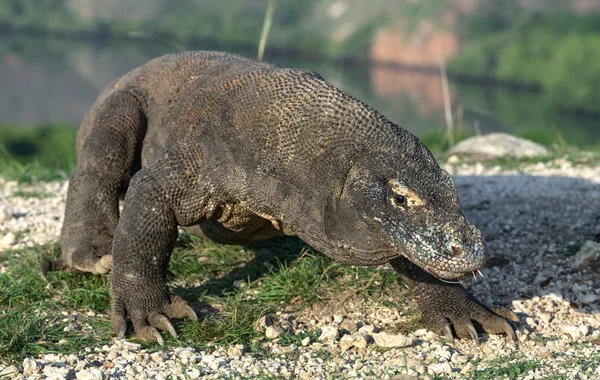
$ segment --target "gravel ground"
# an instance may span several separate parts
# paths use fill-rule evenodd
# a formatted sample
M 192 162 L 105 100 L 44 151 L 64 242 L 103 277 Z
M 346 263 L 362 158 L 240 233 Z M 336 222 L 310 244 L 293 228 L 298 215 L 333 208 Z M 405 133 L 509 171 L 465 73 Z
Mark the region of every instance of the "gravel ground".
M 600 167 L 573 166 L 565 159 L 527 165 L 515 171 L 478 164 L 445 163 L 446 168 L 454 175 L 463 208 L 467 218 L 481 228 L 487 240 L 489 263 L 483 270 L 484 278 L 466 284 L 481 301 L 512 307 L 522 320 L 517 325 L 519 341 L 515 346 L 499 336 L 483 336 L 481 347 L 467 340 L 450 343 L 422 329 L 401 336 L 394 327 L 410 318 L 400 310 L 390 309 L 361 298 L 339 296 L 343 300 L 292 314 L 280 313 L 262 321 L 265 334 L 274 339 L 267 345 L 273 355 L 260 360 L 246 351 L 244 346 L 215 347 L 210 352 L 178 347 L 156 352 L 143 349 L 137 344 L 116 340 L 110 345 L 86 348 L 85 352 L 43 355 L 8 365 L 0 363 L 0 373 L 16 378 L 75 378 L 79 379 L 128 378 L 245 378 L 250 377 L 318 379 L 323 378 L 431 378 L 438 376 L 465 378 L 475 370 L 484 371 L 503 363 L 530 360 L 540 364 L 519 378 L 528 379 L 555 377 L 573 379 L 600 379 L 600 354 L 600 278 L 597 268 L 574 259 L 581 246 L 600 232 Z M 44 243 L 58 239 L 66 193 L 66 183 L 43 183 L 27 186 L 0 180 L 0 250 Z M 323 334 L 316 339 L 307 338 L 300 345 L 281 346 L 276 338 L 282 328 L 298 332 L 320 328 Z M 24 198 L 17 194 L 42 194 L 43 198 Z

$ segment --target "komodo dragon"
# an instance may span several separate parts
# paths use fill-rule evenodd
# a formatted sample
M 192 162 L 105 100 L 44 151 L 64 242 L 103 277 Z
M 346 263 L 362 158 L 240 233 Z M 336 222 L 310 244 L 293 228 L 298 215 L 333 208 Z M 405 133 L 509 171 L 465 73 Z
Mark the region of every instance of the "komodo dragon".
M 423 326 L 446 336 L 470 337 L 479 342 L 477 330 L 492 333 L 506 333 L 513 342 L 517 336 L 507 320 L 518 320 L 515 314 L 504 308 L 487 307 L 474 299 L 457 281 L 484 265 L 484 241 L 479 230 L 464 219 L 451 176 L 440 168 L 427 148 L 418 139 L 357 99 L 342 92 L 311 71 L 284 68 L 221 52 L 187 52 L 159 57 L 116 80 L 103 91 L 83 121 L 77 137 L 77 163 L 68 188 L 65 218 L 61 234 L 62 258 L 42 263 L 42 271 L 67 270 L 104 274 L 109 272 L 112 294 L 112 327 L 121 339 L 126 333 L 126 316 L 130 315 L 137 337 L 164 343 L 159 331 L 166 331 L 177 337 L 169 318 L 197 318 L 194 312 L 182 298 L 170 294 L 166 281 L 167 267 L 180 225 L 215 242 L 241 244 L 281 235 L 295 235 L 333 259 L 351 265 L 369 266 L 390 263 L 408 286 L 421 311 Z M 126 192 L 124 209 L 119 217 L 119 196 Z

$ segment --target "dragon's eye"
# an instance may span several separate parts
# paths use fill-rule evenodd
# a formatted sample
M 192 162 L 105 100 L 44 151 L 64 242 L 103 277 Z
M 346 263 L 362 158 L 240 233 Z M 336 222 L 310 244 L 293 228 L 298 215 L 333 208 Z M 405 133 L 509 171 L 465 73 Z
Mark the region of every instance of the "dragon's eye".
M 395 206 L 402 206 L 406 205 L 407 201 L 406 197 L 402 195 L 398 194 L 394 194 L 393 197 L 393 202 Z
M 397 208 L 406 209 L 410 207 L 425 207 L 426 201 L 421 198 L 418 194 L 405 184 L 398 180 L 394 179 L 389 180 L 388 194 L 389 203 L 393 206 Z

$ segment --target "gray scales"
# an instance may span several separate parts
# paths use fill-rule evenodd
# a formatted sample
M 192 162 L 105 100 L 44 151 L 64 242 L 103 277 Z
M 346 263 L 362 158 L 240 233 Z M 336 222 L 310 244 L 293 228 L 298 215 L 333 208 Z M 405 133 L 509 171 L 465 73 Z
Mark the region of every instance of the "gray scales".
M 178 225 L 215 242 L 241 244 L 281 235 L 295 235 L 323 253 L 345 264 L 367 266 L 390 263 L 408 286 L 421 311 L 423 326 L 448 337 L 470 337 L 479 342 L 478 331 L 507 334 L 513 342 L 517 336 L 507 320 L 519 320 L 510 310 L 479 304 L 457 280 L 469 275 L 485 264 L 484 243 L 481 232 L 463 217 L 452 177 L 440 168 L 427 148 L 418 139 L 363 103 L 336 88 L 312 71 L 284 68 L 221 52 L 187 52 L 159 57 L 114 81 L 103 91 L 83 121 L 77 136 L 77 164 L 69 184 L 64 223 L 61 235 L 62 257 L 56 261 L 42 261 L 42 275 L 54 269 L 109 274 L 112 292 L 112 324 L 116 336 L 124 337 L 129 315 L 138 338 L 163 342 L 160 330 L 177 336 L 169 318 L 198 318 L 186 301 L 170 293 L 166 279 L 168 263 L 178 235 Z M 126 193 L 123 212 L 119 216 L 119 196 Z

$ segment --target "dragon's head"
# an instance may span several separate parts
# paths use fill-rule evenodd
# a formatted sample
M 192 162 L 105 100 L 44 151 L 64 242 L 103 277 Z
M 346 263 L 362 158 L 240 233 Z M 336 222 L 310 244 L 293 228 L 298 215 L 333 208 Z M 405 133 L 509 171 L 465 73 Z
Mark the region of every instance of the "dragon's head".
M 402 130 L 397 141 L 368 150 L 351 164 L 346 177 L 334 191 L 326 206 L 325 231 L 328 237 L 350 253 L 350 263 L 355 255 L 358 262 L 375 264 L 387 261 L 393 256 L 402 255 L 436 277 L 449 280 L 460 279 L 480 268 L 485 262 L 483 237 L 478 229 L 467 221 L 461 211 L 455 186 L 448 172 L 440 168 L 428 149 L 413 136 Z

